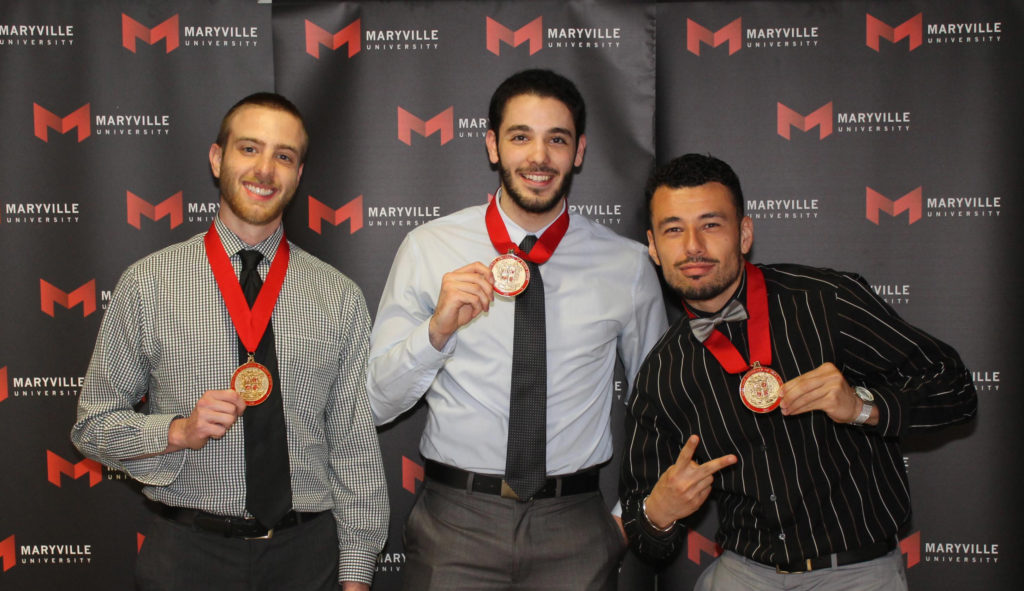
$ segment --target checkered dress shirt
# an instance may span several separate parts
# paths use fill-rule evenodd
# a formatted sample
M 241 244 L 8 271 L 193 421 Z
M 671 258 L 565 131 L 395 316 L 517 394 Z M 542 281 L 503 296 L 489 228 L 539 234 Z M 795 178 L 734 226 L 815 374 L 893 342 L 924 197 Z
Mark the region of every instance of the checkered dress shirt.
M 244 413 L 221 440 L 210 439 L 201 450 L 188 449 L 142 459 L 127 459 L 159 453 L 166 448 L 170 421 L 178 417 L 187 417 L 205 390 L 226 389 L 238 364 L 237 336 L 205 255 L 203 233 L 147 256 L 129 267 L 117 285 L 103 321 L 81 395 L 72 440 L 83 453 L 144 483 L 143 494 L 157 502 L 231 516 L 250 517 L 245 509 Z M 370 582 L 387 533 L 389 509 L 381 458 L 365 392 L 365 369 L 370 323 L 363 295 L 352 281 L 327 264 L 291 244 L 290 263 L 273 318 L 284 401 L 294 510 L 305 512 L 333 510 L 339 538 L 339 580 Z M 216 228 L 237 275 L 241 267 L 237 251 L 248 247 L 217 219 Z M 264 254 L 258 270 L 265 277 L 284 229 L 280 229 L 254 248 Z M 143 413 L 138 405 L 147 397 Z

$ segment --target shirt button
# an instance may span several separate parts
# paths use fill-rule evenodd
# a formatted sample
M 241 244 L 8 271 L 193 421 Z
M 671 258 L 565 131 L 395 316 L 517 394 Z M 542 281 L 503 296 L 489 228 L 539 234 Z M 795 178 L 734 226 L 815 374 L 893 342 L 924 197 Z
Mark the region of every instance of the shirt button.
M 781 541 L 785 541 L 786 537 L 787 536 L 783 533 L 780 533 L 778 537 L 779 540 Z
M 771 502 L 775 502 L 777 501 L 777 497 L 775 494 L 771 494 L 770 497 L 769 496 Z

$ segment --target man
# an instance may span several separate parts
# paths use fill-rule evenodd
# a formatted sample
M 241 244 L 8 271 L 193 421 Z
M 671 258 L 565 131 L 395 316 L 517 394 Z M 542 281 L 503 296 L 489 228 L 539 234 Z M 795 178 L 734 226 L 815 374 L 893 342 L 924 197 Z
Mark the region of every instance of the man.
M 405 527 L 405 589 L 615 589 L 616 568 L 626 545 L 598 490 L 598 469 L 612 454 L 610 422 L 617 351 L 630 378 L 667 323 L 658 281 L 642 247 L 579 215 L 568 213 L 567 198 L 574 169 L 582 164 L 586 147 L 584 102 L 572 81 L 547 70 L 527 70 L 504 80 L 491 98 L 486 146 L 490 161 L 500 169 L 501 187 L 492 203 L 470 207 L 414 229 L 400 246 L 385 288 L 371 338 L 368 390 L 377 424 L 388 423 L 425 397 L 429 413 L 419 449 L 426 460 L 426 483 Z
M 208 157 L 220 189 L 220 212 L 208 232 L 157 252 L 130 266 L 118 283 L 105 316 L 81 395 L 72 440 L 84 454 L 139 480 L 158 511 L 137 561 L 136 578 L 139 589 L 338 589 L 369 589 L 377 557 L 387 533 L 388 505 L 379 448 L 364 389 L 369 320 L 361 290 L 347 277 L 284 239 L 281 217 L 301 178 L 308 136 L 297 108 L 280 95 L 261 92 L 242 99 L 226 115 Z M 136 410 L 145 397 L 148 411 Z
M 682 296 L 688 315 L 671 327 L 642 366 L 627 414 L 626 447 L 620 487 L 626 528 L 638 553 L 655 561 L 670 558 L 684 540 L 682 521 L 699 509 L 711 493 L 718 499 L 719 530 L 716 539 L 725 552 L 702 575 L 696 589 L 905 589 L 904 567 L 895 539 L 910 515 L 910 500 L 899 440 L 908 428 L 950 424 L 969 420 L 976 412 L 976 395 L 970 375 L 953 349 L 903 321 L 857 275 L 796 265 L 752 265 L 744 260 L 753 243 L 753 222 L 744 215 L 740 182 L 730 167 L 716 158 L 690 153 L 654 171 L 645 189 L 650 213 L 649 252 L 670 286 Z

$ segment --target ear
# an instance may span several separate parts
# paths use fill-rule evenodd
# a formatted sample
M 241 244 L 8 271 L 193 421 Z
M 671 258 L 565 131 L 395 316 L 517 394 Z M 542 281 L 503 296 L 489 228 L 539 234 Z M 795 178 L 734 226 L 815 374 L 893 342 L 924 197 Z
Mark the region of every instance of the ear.
M 661 262 L 657 252 L 656 246 L 654 240 L 653 232 L 649 228 L 647 231 L 648 247 L 648 251 L 651 258 L 657 266 L 661 266 Z
M 489 161 L 493 164 L 498 164 L 499 160 L 497 144 L 497 138 L 496 133 L 492 130 L 487 130 L 485 137 L 485 141 L 489 157 Z
M 209 153 L 209 158 L 212 172 L 214 177 L 219 179 L 223 152 L 222 148 L 217 144 L 215 143 L 211 145 Z
M 586 146 L 586 138 L 585 134 L 581 134 L 578 139 L 576 155 L 574 163 L 574 167 L 579 168 L 582 164 L 584 159 L 584 155 Z
M 745 216 L 741 221 L 740 233 L 741 243 L 741 250 L 742 254 L 747 255 L 752 247 L 754 233 L 752 220 L 749 216 Z
M 300 181 L 303 173 L 304 167 L 304 163 L 301 163 L 299 167 L 297 173 L 297 182 Z

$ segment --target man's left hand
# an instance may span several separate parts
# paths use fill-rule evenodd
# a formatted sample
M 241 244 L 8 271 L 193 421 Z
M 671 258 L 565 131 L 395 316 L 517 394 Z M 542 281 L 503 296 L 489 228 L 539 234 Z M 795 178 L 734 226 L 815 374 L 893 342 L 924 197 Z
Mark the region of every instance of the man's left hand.
M 831 363 L 825 363 L 817 368 L 784 383 L 781 392 L 781 410 L 784 415 L 794 415 L 816 410 L 824 411 L 836 423 L 850 423 L 859 415 L 862 403 L 838 368 Z

